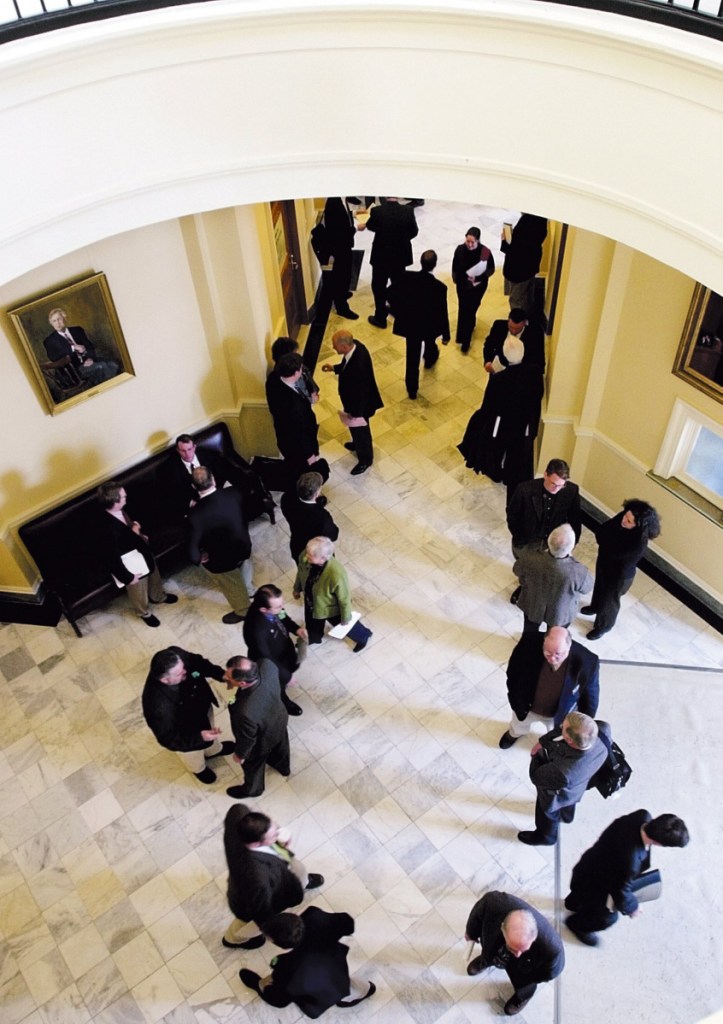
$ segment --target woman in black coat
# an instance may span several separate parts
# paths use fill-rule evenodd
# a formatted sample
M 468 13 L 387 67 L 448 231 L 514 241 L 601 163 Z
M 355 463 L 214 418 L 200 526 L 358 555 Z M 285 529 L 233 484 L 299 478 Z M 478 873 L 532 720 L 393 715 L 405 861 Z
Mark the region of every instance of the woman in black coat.
M 297 716 L 302 714 L 302 708 L 287 697 L 286 688 L 291 681 L 299 663 L 297 648 L 291 637 L 296 636 L 306 644 L 308 640 L 307 631 L 288 616 L 284 609 L 282 591 L 273 584 L 265 584 L 257 589 L 244 621 L 243 634 L 248 650 L 248 657 L 256 662 L 263 658 L 269 659 L 278 669 L 282 700 L 289 714 Z
M 470 227 L 465 236 L 465 241 L 455 249 L 452 265 L 452 277 L 456 287 L 458 299 L 458 317 L 455 343 L 460 344 L 462 352 L 468 352 L 476 323 L 476 314 L 495 268 L 493 256 L 489 249 L 480 242 L 481 233 L 479 227 Z M 480 274 L 470 276 L 469 272 L 482 262 L 486 262 L 486 266 Z
M 581 614 L 596 614 L 594 627 L 587 635 L 588 639 L 595 640 L 611 630 L 615 624 L 620 608 L 620 599 L 631 587 L 637 566 L 645 553 L 649 540 L 657 538 L 660 534 L 660 522 L 656 509 L 646 502 L 638 499 L 624 501 L 623 511 L 595 528 L 598 551 L 595 572 L 595 582 L 591 604 L 581 609 Z

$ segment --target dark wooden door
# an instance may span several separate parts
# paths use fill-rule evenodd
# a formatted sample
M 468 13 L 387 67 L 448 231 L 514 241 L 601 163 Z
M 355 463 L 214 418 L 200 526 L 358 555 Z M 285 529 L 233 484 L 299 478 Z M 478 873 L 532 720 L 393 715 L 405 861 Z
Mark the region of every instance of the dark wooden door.
M 272 201 L 271 208 L 275 243 L 289 337 L 296 338 L 300 325 L 307 322 L 307 312 L 305 300 L 300 255 L 300 251 L 294 201 Z

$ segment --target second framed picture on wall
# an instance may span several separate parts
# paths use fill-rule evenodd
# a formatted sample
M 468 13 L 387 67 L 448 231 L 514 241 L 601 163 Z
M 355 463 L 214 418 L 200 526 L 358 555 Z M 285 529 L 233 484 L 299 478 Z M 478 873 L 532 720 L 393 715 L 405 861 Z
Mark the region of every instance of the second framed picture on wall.
M 22 343 L 35 378 L 52 415 L 63 411 L 135 376 L 106 277 L 103 273 L 98 273 L 35 299 L 8 311 Z

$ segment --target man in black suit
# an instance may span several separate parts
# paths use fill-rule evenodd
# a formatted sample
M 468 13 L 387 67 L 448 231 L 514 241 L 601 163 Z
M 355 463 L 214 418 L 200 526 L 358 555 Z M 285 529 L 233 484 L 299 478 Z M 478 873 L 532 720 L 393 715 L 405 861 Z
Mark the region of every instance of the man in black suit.
M 370 982 L 361 983 L 350 979 L 347 961 L 348 947 L 340 941 L 341 937 L 354 934 L 354 920 L 348 913 L 330 913 L 311 906 L 301 914 L 285 913 L 276 915 L 262 924 L 263 934 L 284 952 L 273 959 L 271 974 L 263 979 L 253 971 L 242 968 L 238 974 L 245 985 L 258 993 L 266 1003 L 279 1008 L 295 1003 L 308 1018 L 316 1019 L 333 1006 L 343 1008 L 357 1005 L 376 992 L 376 986 Z
M 425 369 L 430 369 L 440 357 L 436 339 L 441 335 L 444 344 L 448 344 L 450 337 L 446 285 L 434 277 L 433 272 L 437 264 L 437 254 L 431 249 L 422 254 L 420 261 L 421 271 L 405 271 L 392 288 L 390 293 L 394 323 L 393 333 L 406 338 L 406 361 L 405 382 L 409 399 L 416 399 L 419 385 L 419 365 L 423 348 Z
M 147 626 L 155 628 L 161 624 L 151 610 L 150 604 L 172 604 L 177 602 L 177 596 L 166 592 L 147 537 L 141 530 L 141 524 L 130 516 L 126 508 L 127 495 L 124 487 L 115 481 L 110 481 L 97 487 L 96 496 L 103 512 L 98 521 L 98 530 L 96 541 L 99 559 L 114 578 L 119 587 L 124 586 L 133 610 Z
M 547 234 L 547 220 L 540 216 L 523 213 L 513 230 L 511 240 L 507 240 L 503 231 L 501 249 L 505 256 L 503 275 L 505 279 L 505 292 L 509 295 L 510 307 L 521 307 L 531 314 L 535 314 L 535 279 L 541 264 L 543 244 Z
M 286 778 L 290 773 L 290 753 L 288 733 L 288 713 L 282 701 L 278 670 L 274 663 L 265 658 L 256 663 L 242 656 L 234 656 L 227 662 L 225 678 L 228 687 L 235 691 L 228 703 L 232 730 L 236 741 L 233 760 L 244 767 L 244 785 L 228 787 L 227 794 L 233 798 L 254 797 L 262 794 L 265 787 L 265 768 L 267 763 Z
M 500 891 L 491 891 L 481 898 L 472 909 L 466 927 L 466 940 L 481 943 L 482 952 L 467 965 L 467 973 L 472 976 L 480 974 L 485 968 L 496 967 L 505 970 L 514 988 L 514 993 L 504 1006 L 505 1016 L 519 1014 L 534 995 L 538 984 L 552 980 L 561 974 L 565 964 L 564 949 L 559 936 L 552 926 L 537 910 L 520 898 Z
M 688 830 L 682 819 L 668 812 L 653 819 L 647 810 L 641 809 L 615 820 L 606 828 L 592 847 L 584 853 L 573 869 L 569 894 L 565 900 L 565 907 L 573 912 L 566 920 L 567 927 L 586 945 L 596 946 L 599 940 L 594 933 L 611 927 L 618 919 L 618 912 L 630 917 L 637 917 L 641 912 L 634 890 L 634 882 L 644 872 L 650 869 L 650 848 L 654 846 L 685 847 L 689 840 Z M 615 909 L 608 909 L 608 897 L 612 898 Z
M 312 471 L 301 475 L 296 483 L 295 493 L 287 490 L 281 498 L 281 510 L 289 525 L 290 531 L 290 550 L 293 561 L 297 563 L 309 540 L 318 536 L 328 537 L 331 541 L 337 541 L 339 534 L 339 530 L 326 506 L 326 498 L 321 498 L 321 488 L 324 480 L 320 474 Z
M 232 610 L 221 618 L 225 624 L 235 624 L 242 621 L 254 593 L 251 542 L 244 516 L 242 497 L 235 488 L 216 489 L 214 477 L 206 467 L 193 469 L 192 480 L 200 501 L 191 511 L 189 517 L 190 532 L 189 557 L 194 564 L 200 565 L 213 577 L 228 600 Z
M 514 648 L 507 667 L 507 691 L 512 713 L 510 725 L 499 741 L 500 748 L 508 749 L 521 737 L 528 734 L 533 723 L 542 722 L 547 731 L 560 725 L 568 713 L 575 710 L 592 717 L 596 714 L 599 701 L 599 657 L 572 639 L 567 627 L 553 626 L 544 633 L 525 633 Z
M 333 301 L 337 314 L 347 319 L 355 320 L 360 316 L 350 308 L 348 299 L 352 269 L 352 252 L 357 228 L 345 197 L 329 197 L 325 205 L 323 219 L 333 263 L 329 283 Z
M 335 365 L 326 363 L 322 367 L 323 372 L 335 372 L 338 376 L 339 393 L 343 409 L 342 420 L 348 425 L 352 440 L 346 443 L 347 448 L 356 452 L 358 463 L 351 471 L 351 475 L 361 475 L 373 464 L 373 445 L 369 421 L 376 412 L 384 406 L 376 382 L 370 353 L 362 343 L 356 340 L 348 330 L 339 330 L 332 336 L 332 343 L 335 350 L 342 357 L 342 361 Z
M 375 233 L 370 259 L 372 270 L 371 286 L 375 304 L 375 314 L 368 317 L 369 324 L 381 328 L 387 328 L 387 288 L 390 281 L 393 285 L 396 280 L 413 261 L 411 240 L 419 234 L 413 207 L 409 205 L 400 205 L 397 197 L 387 197 L 386 203 L 373 207 L 366 228 Z
M 579 487 L 569 480 L 569 466 L 563 459 L 551 459 L 541 478 L 518 484 L 507 507 L 507 525 L 512 537 L 512 551 L 515 559 L 519 559 L 523 549 L 528 546 L 533 546 L 538 550 L 544 550 L 550 531 L 564 523 L 569 523 L 574 530 L 576 544 L 580 540 L 582 525 L 579 492 Z M 510 599 L 513 604 L 517 603 L 521 588 L 517 587 Z
M 120 367 L 116 361 L 98 359 L 94 345 L 90 342 L 83 327 L 68 325 L 66 311 L 60 308 L 55 308 L 49 312 L 48 320 L 54 330 L 43 342 L 49 360 L 54 367 L 72 365 L 81 378 L 93 386 L 110 379 L 118 374 Z
M 273 419 L 278 448 L 285 460 L 289 485 L 292 486 L 301 474 L 314 468 L 314 463 L 319 461 L 318 425 L 310 403 L 295 387 L 302 376 L 303 358 L 297 353 L 288 353 L 280 358 L 266 382 L 266 391 L 268 406 Z
M 495 373 L 510 365 L 504 353 L 505 343 L 510 335 L 524 345 L 524 353 L 520 362 L 524 365 L 535 365 L 542 374 L 545 369 L 544 333 L 541 326 L 530 322 L 530 317 L 523 308 L 512 308 L 507 320 L 501 319 L 495 320 L 485 341 L 483 349 L 484 368 L 489 373 Z
M 173 518 L 178 521 L 185 520 L 190 510 L 198 503 L 198 494 L 193 485 L 192 474 L 194 469 L 205 466 L 213 475 L 216 485 L 220 489 L 225 487 L 228 482 L 236 486 L 239 481 L 233 467 L 221 453 L 203 446 L 197 446 L 190 434 L 182 434 L 177 437 L 174 449 L 170 452 L 162 468 L 167 502 L 172 509 Z
M 211 784 L 217 777 L 206 763 L 206 759 L 232 754 L 235 743 L 220 741 L 222 730 L 215 725 L 214 710 L 219 704 L 218 698 L 207 681 L 208 676 L 219 681 L 224 680 L 224 670 L 198 654 L 174 646 L 158 652 L 153 656 L 142 694 L 143 717 L 160 745 L 176 752 L 188 769 L 204 784 Z
M 253 949 L 261 947 L 266 939 L 259 932 L 261 925 L 274 915 L 302 902 L 304 891 L 317 888 L 325 882 L 321 874 L 308 873 L 304 865 L 291 850 L 291 836 L 261 811 L 252 811 L 244 804 L 236 804 L 227 811 L 224 827 L 224 846 L 229 872 L 227 894 L 229 906 L 235 917 L 222 939 L 224 947 Z M 257 933 L 249 938 L 245 938 L 249 931 Z M 249 927 L 253 922 L 255 929 Z

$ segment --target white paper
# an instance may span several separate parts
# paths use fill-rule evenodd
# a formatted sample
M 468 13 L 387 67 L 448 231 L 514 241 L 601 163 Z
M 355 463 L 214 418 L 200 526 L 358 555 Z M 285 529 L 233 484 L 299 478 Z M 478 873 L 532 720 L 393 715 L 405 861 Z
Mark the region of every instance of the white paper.
M 481 260 L 466 271 L 467 276 L 476 278 L 482 276 L 485 272 L 487 268 L 487 260 Z
M 121 560 L 126 569 L 135 576 L 145 576 L 149 574 L 150 570 L 144 557 L 137 548 L 132 550 L 121 555 Z M 120 589 L 124 588 L 126 584 L 120 581 L 113 575 L 116 586 Z
M 336 639 L 344 639 L 357 621 L 358 622 L 361 616 L 359 612 L 352 612 L 350 621 L 348 623 L 335 626 L 330 630 L 328 635 Z

